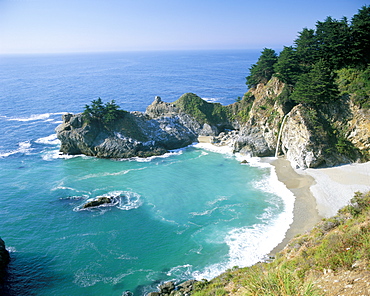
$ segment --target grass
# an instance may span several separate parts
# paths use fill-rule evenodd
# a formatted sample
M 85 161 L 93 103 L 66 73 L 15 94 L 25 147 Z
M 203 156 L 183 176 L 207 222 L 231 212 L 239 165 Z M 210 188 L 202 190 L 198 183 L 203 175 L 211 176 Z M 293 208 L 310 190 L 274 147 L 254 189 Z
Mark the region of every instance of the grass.
M 247 268 L 236 268 L 227 271 L 218 277 L 210 281 L 204 281 L 198 282 L 192 295 L 201 296 L 212 295 L 275 296 L 279 295 L 284 296 L 292 295 L 299 296 L 316 296 L 325 295 L 314 284 L 314 280 L 322 275 L 325 270 L 330 269 L 334 271 L 350 270 L 357 261 L 365 261 L 370 270 L 370 192 L 364 193 L 357 192 L 349 205 L 340 210 L 337 216 L 322 221 L 309 233 L 295 237 L 283 251 L 277 254 L 276 259 L 269 263 L 263 262 Z

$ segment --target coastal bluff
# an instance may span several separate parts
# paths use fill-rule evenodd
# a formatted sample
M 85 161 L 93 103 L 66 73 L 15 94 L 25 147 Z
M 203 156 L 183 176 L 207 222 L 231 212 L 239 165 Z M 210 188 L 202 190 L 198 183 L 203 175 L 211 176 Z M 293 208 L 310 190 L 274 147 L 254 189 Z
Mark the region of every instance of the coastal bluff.
M 164 154 L 170 150 L 182 148 L 196 142 L 199 136 L 211 136 L 213 145 L 228 145 L 235 152 L 259 157 L 284 155 L 291 163 L 293 167 L 302 168 L 328 167 L 346 163 L 368 161 L 370 157 L 370 110 L 362 108 L 355 104 L 349 95 L 340 97 L 337 101 L 317 107 L 306 104 L 293 104 L 282 99 L 288 87 L 275 76 L 267 82 L 259 84 L 250 90 L 238 101 L 227 106 L 216 103 L 210 103 L 191 93 L 186 93 L 173 103 L 167 103 L 157 96 L 144 112 L 124 112 L 111 124 L 104 124 L 97 120 L 87 121 L 83 114 L 63 114 L 63 123 L 56 128 L 57 136 L 61 143 L 60 151 L 65 154 L 73 155 L 82 154 L 104 158 L 118 158 L 147 157 Z

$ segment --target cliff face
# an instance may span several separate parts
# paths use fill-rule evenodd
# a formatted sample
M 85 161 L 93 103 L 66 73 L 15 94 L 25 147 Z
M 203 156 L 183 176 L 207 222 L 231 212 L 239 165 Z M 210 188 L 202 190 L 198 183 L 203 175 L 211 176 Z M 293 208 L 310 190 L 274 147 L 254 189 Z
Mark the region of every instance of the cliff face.
M 272 156 L 283 153 L 294 167 L 301 168 L 336 165 L 353 161 L 364 161 L 370 159 L 370 111 L 361 109 L 347 96 L 335 102 L 318 106 L 281 104 L 280 99 L 286 89 L 285 84 L 274 77 L 266 84 L 260 84 L 245 95 L 242 101 L 226 106 L 208 103 L 192 93 L 186 94 L 174 103 L 165 103 L 157 96 L 145 113 L 137 112 L 126 113 L 108 126 L 96 121 L 87 122 L 81 114 L 67 114 L 63 116 L 63 123 L 56 129 L 58 138 L 62 141 L 61 152 L 68 154 L 81 154 L 109 158 L 127 158 L 136 156 L 143 157 L 162 154 L 170 150 L 184 147 L 196 141 L 198 136 L 218 136 L 214 143 L 231 145 L 234 151 L 257 156 Z
M 260 84 L 254 89 L 249 92 L 249 100 L 254 100 L 249 113 L 249 118 L 246 123 L 239 123 L 240 127 L 239 136 L 235 139 L 234 149 L 236 152 L 249 153 L 255 156 L 273 156 L 275 153 L 276 145 L 279 129 L 279 124 L 283 118 L 284 114 L 280 104 L 278 104 L 276 98 L 280 95 L 284 88 L 284 84 L 274 77 L 266 85 Z
M 61 152 L 72 155 L 81 154 L 106 158 L 128 158 L 137 156 L 144 157 L 163 154 L 169 150 L 184 147 L 196 141 L 197 137 L 197 132 L 201 127 L 195 120 L 186 114 L 178 111 L 175 106 L 162 102 L 158 96 L 146 113 L 136 112 L 126 113 L 109 126 L 105 126 L 101 122 L 95 121 L 87 122 L 81 114 L 69 114 L 63 115 L 63 123 L 56 128 L 58 138 L 61 142 Z
M 368 160 L 370 148 L 370 111 L 362 109 L 355 105 L 349 97 L 343 97 L 335 102 L 316 107 L 301 104 L 294 107 L 290 110 L 279 103 L 278 97 L 283 93 L 285 85 L 276 78 L 272 78 L 266 85 L 260 83 L 256 88 L 249 91 L 246 95 L 252 102 L 247 121 L 239 124 L 240 128 L 239 134 L 234 140 L 234 148 L 236 152 L 248 153 L 254 156 L 274 156 L 276 152 L 284 154 L 294 167 L 301 168 L 324 166 L 331 166 L 354 161 Z

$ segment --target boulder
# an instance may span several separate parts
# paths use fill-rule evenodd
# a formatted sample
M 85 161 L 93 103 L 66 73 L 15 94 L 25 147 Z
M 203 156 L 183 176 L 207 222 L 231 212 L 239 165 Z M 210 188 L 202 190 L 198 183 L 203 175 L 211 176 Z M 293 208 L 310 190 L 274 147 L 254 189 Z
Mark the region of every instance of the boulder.
M 84 209 L 94 207 L 96 207 L 105 204 L 109 204 L 113 202 L 112 198 L 110 197 L 103 196 L 93 200 L 86 203 L 81 207 Z

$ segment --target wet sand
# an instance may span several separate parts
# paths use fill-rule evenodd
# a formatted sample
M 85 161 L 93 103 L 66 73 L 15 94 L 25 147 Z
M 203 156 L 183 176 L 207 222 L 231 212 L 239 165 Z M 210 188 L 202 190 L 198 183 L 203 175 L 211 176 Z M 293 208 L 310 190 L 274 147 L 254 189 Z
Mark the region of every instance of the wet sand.
M 315 184 L 314 178 L 308 175 L 298 174 L 291 166 L 290 161 L 280 158 L 272 161 L 271 163 L 275 168 L 279 181 L 283 182 L 286 186 L 295 196 L 295 200 L 293 214 L 293 222 L 290 226 L 283 241 L 279 245 L 275 247 L 271 254 L 272 255 L 284 248 L 292 238 L 298 234 L 301 234 L 312 229 L 316 223 L 317 223 L 323 218 L 318 214 L 316 200 L 310 189 L 311 186 Z

